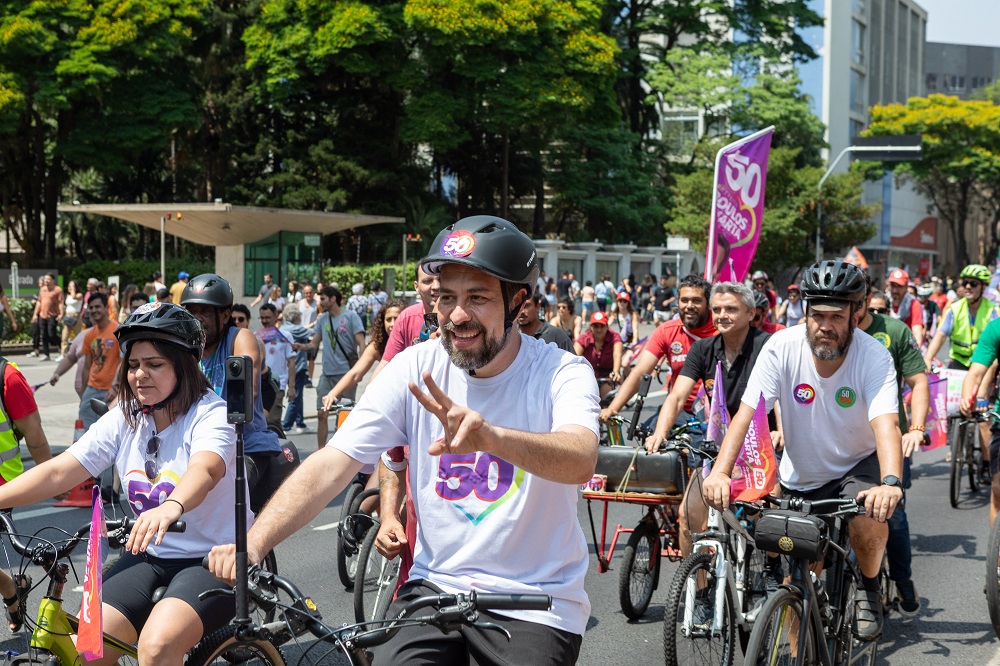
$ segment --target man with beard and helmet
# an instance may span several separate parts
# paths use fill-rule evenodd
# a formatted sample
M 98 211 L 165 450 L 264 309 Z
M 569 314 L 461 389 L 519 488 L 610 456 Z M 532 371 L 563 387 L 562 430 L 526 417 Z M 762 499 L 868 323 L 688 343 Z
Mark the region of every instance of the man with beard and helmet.
M 880 635 L 882 623 L 882 601 L 878 577 L 888 537 L 887 521 L 901 499 L 902 451 L 898 413 L 897 376 L 891 355 L 881 342 L 856 328 L 861 315 L 868 284 L 859 268 L 840 261 L 824 261 L 808 268 L 800 284 L 807 307 L 806 324 L 775 332 L 761 350 L 736 413 L 724 438 L 714 467 L 703 483 L 703 496 L 710 505 L 721 510 L 729 506 L 732 469 L 762 395 L 768 410 L 779 401 L 784 450 L 779 469 L 782 495 L 814 500 L 853 496 L 866 511 L 849 522 L 850 539 L 863 576 L 855 595 L 855 631 L 861 640 L 874 640 Z
M 252 508 L 258 512 L 262 504 L 254 490 L 260 481 L 266 478 L 273 459 L 282 451 L 277 434 L 268 429 L 261 396 L 261 377 L 264 355 L 257 337 L 250 330 L 237 327 L 232 318 L 233 292 L 229 282 L 217 274 L 201 274 L 189 280 L 182 293 L 181 305 L 199 320 L 205 331 L 206 341 L 200 365 L 214 391 L 222 398 L 226 398 L 224 362 L 229 355 L 245 355 L 251 357 L 254 373 L 254 420 L 245 426 L 244 435 L 247 485 L 250 491 Z
M 666 357 L 670 368 L 670 374 L 665 389 L 669 392 L 684 365 L 688 353 L 694 342 L 703 338 L 715 336 L 718 332 L 710 318 L 709 299 L 711 284 L 700 276 L 692 274 L 682 279 L 678 285 L 679 318 L 668 321 L 658 326 L 650 338 L 610 405 L 601 411 L 600 420 L 606 422 L 618 413 L 636 393 L 643 375 L 652 373 L 661 358 Z M 686 421 L 689 417 L 695 397 L 702 383 L 698 382 L 686 400 L 680 417 Z
M 466 218 L 442 230 L 421 264 L 429 274 L 440 275 L 439 339 L 402 350 L 371 385 L 327 447 L 310 456 L 272 498 L 247 535 L 251 563 L 314 518 L 365 463 L 372 464 L 391 446 L 410 445 L 409 473 L 418 524 L 410 581 L 401 588 L 387 615 L 392 617 L 404 603 L 435 590 L 509 593 L 534 592 L 553 596 L 551 611 L 482 611 L 483 620 L 501 625 L 511 636 L 473 626 L 443 637 L 436 628 L 411 627 L 373 650 L 376 663 L 576 663 L 591 607 L 583 585 L 590 557 L 577 516 L 578 485 L 592 478 L 597 459 L 598 421 L 597 385 L 591 368 L 584 360 L 519 332 L 514 322 L 538 275 L 535 245 L 509 221 L 486 215 Z M 213 548 L 209 568 L 224 581 L 235 578 L 235 546 Z

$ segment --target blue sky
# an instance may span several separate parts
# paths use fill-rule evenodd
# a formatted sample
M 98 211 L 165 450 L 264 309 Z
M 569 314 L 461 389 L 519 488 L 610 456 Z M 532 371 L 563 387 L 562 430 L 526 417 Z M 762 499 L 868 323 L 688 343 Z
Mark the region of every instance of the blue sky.
M 1000 47 L 1000 0 L 917 0 L 918 4 L 928 12 L 928 20 L 926 37 L 927 41 Z

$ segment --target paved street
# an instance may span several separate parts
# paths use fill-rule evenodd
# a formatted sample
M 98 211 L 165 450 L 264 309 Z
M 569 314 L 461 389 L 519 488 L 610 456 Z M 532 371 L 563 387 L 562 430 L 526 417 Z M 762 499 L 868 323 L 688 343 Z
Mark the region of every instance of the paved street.
M 888 620 L 879 658 L 880 664 L 931 665 L 942 664 L 1000 664 L 999 645 L 992 632 L 983 593 L 984 555 L 987 538 L 987 496 L 965 494 L 961 508 L 952 510 L 946 498 L 948 478 L 943 449 L 919 455 L 914 464 L 914 486 L 908 497 L 914 559 L 914 579 L 922 599 L 922 614 L 914 620 L 902 621 L 897 614 Z M 585 665 L 624 664 L 653 664 L 662 662 L 662 623 L 664 598 L 676 565 L 665 561 L 659 586 L 645 619 L 629 623 L 619 609 L 617 568 L 624 544 L 616 553 L 612 572 L 598 575 L 596 558 L 592 556 L 587 585 L 593 608 L 580 662 Z M 338 584 L 333 555 L 340 502 L 338 497 L 316 520 L 278 549 L 279 570 L 310 592 L 329 623 L 338 624 L 351 619 L 351 597 Z M 55 449 L 60 450 L 71 442 L 77 406 L 70 373 L 55 387 L 46 386 L 38 391 L 45 429 Z M 48 502 L 14 511 L 20 530 L 29 534 L 48 524 L 74 529 L 89 519 L 86 509 L 53 509 Z M 55 364 L 14 357 L 32 385 L 48 379 Z M 638 508 L 613 504 L 609 522 L 632 527 L 642 515 Z M 315 433 L 291 436 L 304 455 L 316 450 Z M 578 515 L 587 537 L 591 542 L 586 503 L 581 501 Z M 24 649 L 23 639 L 8 639 L 0 643 L 0 649 Z M 314 390 L 306 389 L 307 414 L 314 415 Z M 78 608 L 79 592 L 67 593 L 67 608 Z M 600 531 L 600 506 L 594 505 L 595 522 Z M 42 594 L 38 589 L 31 596 L 33 608 Z M 30 572 L 38 583 L 43 573 L 36 568 Z M 82 550 L 75 558 L 78 573 L 83 560 Z M 652 401 L 646 412 L 652 413 L 660 399 Z M 0 561 L 7 568 L 6 555 L 0 554 Z M 1 628 L 0 638 L 8 636 L 6 629 Z

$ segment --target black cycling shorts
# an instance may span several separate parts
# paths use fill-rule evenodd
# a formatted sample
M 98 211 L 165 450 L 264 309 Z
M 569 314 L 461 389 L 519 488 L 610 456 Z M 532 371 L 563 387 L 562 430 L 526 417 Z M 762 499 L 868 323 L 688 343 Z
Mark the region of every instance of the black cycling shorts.
M 165 585 L 167 589 L 163 597 L 181 599 L 196 611 L 203 624 L 203 633 L 207 634 L 228 624 L 235 615 L 235 602 L 233 596 L 215 596 L 203 601 L 198 598 L 201 592 L 225 586 L 201 565 L 203 558 L 165 559 L 149 555 L 125 553 L 106 575 L 103 585 L 103 601 L 122 613 L 139 634 L 151 614 L 153 605 L 152 598 L 156 589 Z
M 781 492 L 783 497 L 799 497 L 809 501 L 814 501 L 844 497 L 845 498 L 856 498 L 859 493 L 870 488 L 881 485 L 881 470 L 877 453 L 873 453 L 859 462 L 842 478 L 831 481 L 817 488 L 804 491 L 790 489 L 782 485 Z

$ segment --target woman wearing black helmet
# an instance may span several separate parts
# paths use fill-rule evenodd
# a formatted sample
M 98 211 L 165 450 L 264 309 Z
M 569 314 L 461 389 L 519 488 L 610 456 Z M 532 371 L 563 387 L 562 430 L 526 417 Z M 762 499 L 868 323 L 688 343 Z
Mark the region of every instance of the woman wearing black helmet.
M 68 490 L 114 465 L 137 521 L 126 544 L 126 552 L 106 576 L 103 587 L 103 631 L 127 642 L 137 642 L 140 663 L 181 664 L 185 653 L 207 632 L 226 624 L 234 613 L 234 600 L 222 596 L 200 601 L 199 594 L 218 585 L 200 562 L 222 535 L 234 537 L 235 471 L 235 431 L 227 422 L 225 402 L 213 393 L 198 364 L 204 339 L 201 323 L 182 308 L 171 304 L 151 303 L 140 307 L 115 331 L 124 356 L 119 372 L 120 403 L 103 416 L 68 452 L 30 470 L 0 488 L 0 506 L 5 508 L 38 502 L 58 491 Z M 167 527 L 184 516 L 187 532 L 166 534 Z M 152 605 L 152 592 L 163 585 L 167 590 L 162 600 Z M 107 645 L 103 663 L 112 663 L 120 655 L 108 653 Z

